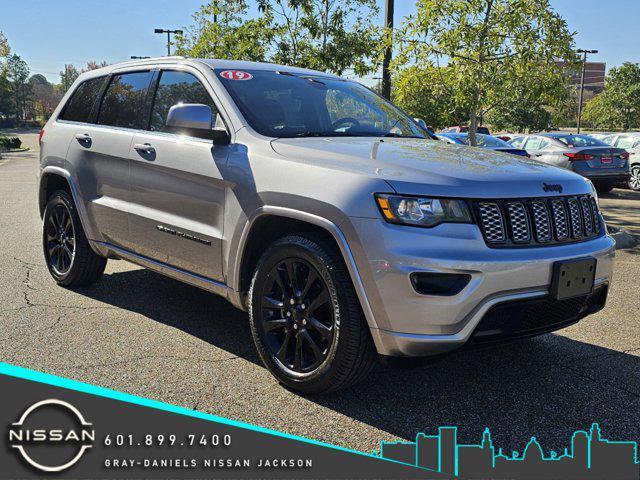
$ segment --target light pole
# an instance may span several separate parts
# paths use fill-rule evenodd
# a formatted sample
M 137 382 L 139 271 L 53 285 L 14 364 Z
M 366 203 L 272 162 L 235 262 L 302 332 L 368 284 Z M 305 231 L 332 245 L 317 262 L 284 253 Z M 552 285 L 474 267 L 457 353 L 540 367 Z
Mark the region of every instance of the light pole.
M 155 28 L 154 33 L 158 34 L 162 34 L 166 33 L 167 35 L 167 55 L 169 56 L 171 55 L 170 51 L 171 39 L 170 35 L 173 34 L 182 34 L 184 30 L 177 29 L 175 30 L 167 29 Z
M 390 44 L 385 47 L 382 69 L 382 90 L 381 92 L 383 97 L 389 100 L 391 96 L 391 78 L 390 65 L 392 57 L 392 50 L 393 46 Z M 385 0 L 385 26 L 392 33 L 393 28 L 394 6 L 394 0 Z
M 579 98 L 578 113 L 577 128 L 577 132 L 579 135 L 581 128 L 581 120 L 583 104 L 583 96 L 584 88 L 585 72 L 587 56 L 589 54 L 597 54 L 599 50 L 590 50 L 578 49 L 577 52 L 583 54 L 583 58 L 582 67 Z

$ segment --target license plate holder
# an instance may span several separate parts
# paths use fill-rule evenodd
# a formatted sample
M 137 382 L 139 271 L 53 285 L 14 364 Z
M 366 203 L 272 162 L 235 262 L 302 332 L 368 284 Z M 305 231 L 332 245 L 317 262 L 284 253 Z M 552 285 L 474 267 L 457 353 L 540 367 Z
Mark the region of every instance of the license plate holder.
M 596 259 L 591 257 L 555 262 L 553 266 L 553 271 L 550 292 L 551 297 L 556 300 L 561 300 L 589 294 L 593 292 L 595 280 L 596 266 Z
M 601 164 L 611 165 L 613 162 L 613 158 L 611 157 L 601 157 Z

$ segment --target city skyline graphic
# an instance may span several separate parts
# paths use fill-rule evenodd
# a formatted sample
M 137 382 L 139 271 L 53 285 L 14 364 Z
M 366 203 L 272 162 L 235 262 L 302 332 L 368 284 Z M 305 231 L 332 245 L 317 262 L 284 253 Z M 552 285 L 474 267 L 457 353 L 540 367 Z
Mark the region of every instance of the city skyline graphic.
M 437 435 L 417 434 L 415 442 L 381 442 L 380 451 L 373 453 L 383 458 L 425 469 L 425 477 L 431 470 L 454 477 L 473 479 L 492 478 L 536 479 L 640 479 L 640 465 L 638 457 L 638 443 L 634 441 L 613 441 L 602 437 L 601 429 L 598 423 L 593 423 L 588 431 L 584 430 L 575 431 L 571 437 L 569 446 L 565 447 L 562 452 L 550 451 L 546 454 L 540 442 L 534 437 L 530 438 L 521 452 L 513 451 L 506 453 L 501 449 L 494 446 L 489 428 L 484 428 L 480 444 L 460 444 L 457 440 L 458 427 L 450 426 L 439 427 Z

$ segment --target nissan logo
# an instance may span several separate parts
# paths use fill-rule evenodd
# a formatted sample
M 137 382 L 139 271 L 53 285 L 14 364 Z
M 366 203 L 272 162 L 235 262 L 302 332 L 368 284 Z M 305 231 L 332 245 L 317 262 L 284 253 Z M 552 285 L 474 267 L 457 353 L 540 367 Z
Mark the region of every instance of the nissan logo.
M 87 422 L 78 409 L 72 405 L 64 401 L 56 399 L 48 399 L 37 402 L 26 409 L 17 422 L 11 424 L 8 434 L 8 440 L 9 446 L 16 449 L 25 462 L 37 469 L 46 472 L 61 472 L 76 464 L 88 449 L 92 447 L 95 440 L 95 432 L 92 427 L 92 423 Z

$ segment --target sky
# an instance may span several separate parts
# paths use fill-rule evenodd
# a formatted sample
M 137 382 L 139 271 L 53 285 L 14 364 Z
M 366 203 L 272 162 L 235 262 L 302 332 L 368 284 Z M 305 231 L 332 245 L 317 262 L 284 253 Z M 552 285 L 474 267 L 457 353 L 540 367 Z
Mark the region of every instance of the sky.
M 154 28 L 179 28 L 192 24 L 191 16 L 205 0 L 0 0 L 0 29 L 8 39 L 12 50 L 22 56 L 28 63 L 32 74 L 41 73 L 55 83 L 64 64 L 69 63 L 81 67 L 91 60 L 113 63 L 129 59 L 131 55 L 146 56 L 166 55 L 166 35 L 153 34 Z M 590 56 L 589 60 L 607 62 L 607 68 L 620 65 L 625 61 L 640 62 L 640 50 L 637 45 L 637 24 L 640 17 L 640 0 L 551 0 L 551 4 L 567 21 L 571 30 L 577 32 L 576 43 L 577 48 L 600 50 L 598 54 Z M 404 17 L 416 11 L 413 0 L 396 0 L 395 23 L 399 24 Z M 377 0 L 380 7 L 380 18 L 383 14 L 384 0 Z

